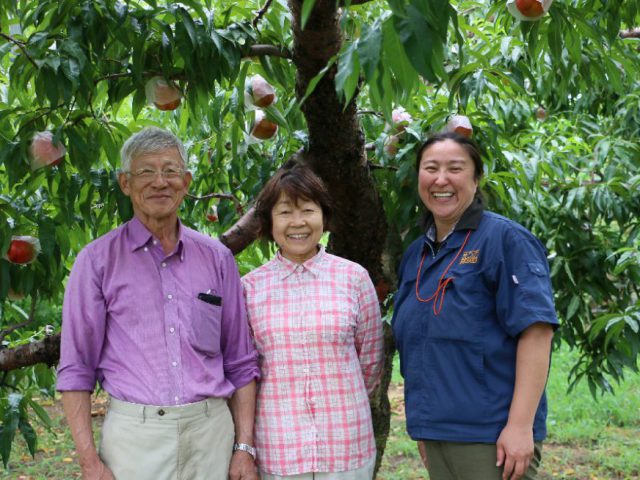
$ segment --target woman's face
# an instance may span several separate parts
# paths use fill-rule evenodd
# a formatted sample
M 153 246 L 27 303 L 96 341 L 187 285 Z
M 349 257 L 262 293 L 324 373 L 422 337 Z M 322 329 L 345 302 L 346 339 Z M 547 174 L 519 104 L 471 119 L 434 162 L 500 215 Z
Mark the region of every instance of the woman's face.
M 419 196 L 428 210 L 433 214 L 438 232 L 443 228 L 451 229 L 463 213 L 472 202 L 477 189 L 478 183 L 475 177 L 475 166 L 467 151 L 454 140 L 448 139 L 435 143 L 428 147 L 422 154 L 419 166 L 418 177 Z
M 297 203 L 293 203 L 283 192 L 271 212 L 272 222 L 272 236 L 279 247 L 283 256 L 288 259 L 297 263 L 302 263 L 311 258 L 317 253 L 317 246 L 324 230 L 324 222 L 322 210 L 320 205 L 310 200 L 299 199 Z

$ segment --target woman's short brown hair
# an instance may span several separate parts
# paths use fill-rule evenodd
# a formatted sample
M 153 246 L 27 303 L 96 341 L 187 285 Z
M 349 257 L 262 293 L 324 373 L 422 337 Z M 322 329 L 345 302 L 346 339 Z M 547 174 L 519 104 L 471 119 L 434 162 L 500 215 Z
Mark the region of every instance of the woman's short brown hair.
M 259 221 L 259 235 L 263 238 L 273 241 L 272 230 L 272 210 L 283 193 L 294 203 L 298 203 L 299 200 L 316 202 L 320 207 L 323 215 L 324 229 L 328 229 L 332 213 L 332 202 L 325 184 L 309 167 L 297 163 L 288 168 L 286 166 L 279 170 L 266 184 L 256 200 L 255 214 Z

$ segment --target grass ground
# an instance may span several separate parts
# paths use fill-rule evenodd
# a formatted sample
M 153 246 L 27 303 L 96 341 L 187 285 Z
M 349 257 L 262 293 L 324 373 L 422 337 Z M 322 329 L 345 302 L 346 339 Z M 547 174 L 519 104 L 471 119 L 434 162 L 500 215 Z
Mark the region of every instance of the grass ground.
M 550 406 L 548 422 L 549 436 L 544 446 L 541 480 L 640 480 L 640 375 L 630 375 L 624 383 L 616 388 L 616 394 L 593 399 L 586 385 L 580 385 L 572 394 L 567 394 L 566 375 L 575 358 L 570 351 L 560 351 L 554 355 L 553 365 L 547 390 Z M 58 402 L 53 402 L 47 406 L 55 426 L 52 433 L 39 428 L 39 445 L 35 460 L 31 457 L 21 439 L 14 447 L 8 471 L 0 468 L 0 477 L 19 480 L 64 479 L 80 478 L 75 451 Z M 392 407 L 391 431 L 381 469 L 378 475 L 378 480 L 411 480 L 428 479 L 428 475 L 422 466 L 414 443 L 408 438 L 404 429 L 404 408 L 402 392 L 402 379 L 395 371 L 389 393 Z M 94 405 L 94 423 L 101 424 L 104 407 L 102 397 Z

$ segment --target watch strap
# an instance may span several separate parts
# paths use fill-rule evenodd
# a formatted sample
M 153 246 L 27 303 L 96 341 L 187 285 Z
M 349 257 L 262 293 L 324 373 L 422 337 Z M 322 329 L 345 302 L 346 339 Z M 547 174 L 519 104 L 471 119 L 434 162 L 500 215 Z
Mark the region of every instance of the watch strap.
M 235 443 L 233 446 L 233 450 L 234 452 L 239 450 L 245 452 L 249 454 L 255 459 L 256 457 L 256 449 L 253 447 L 247 444 L 243 443 Z

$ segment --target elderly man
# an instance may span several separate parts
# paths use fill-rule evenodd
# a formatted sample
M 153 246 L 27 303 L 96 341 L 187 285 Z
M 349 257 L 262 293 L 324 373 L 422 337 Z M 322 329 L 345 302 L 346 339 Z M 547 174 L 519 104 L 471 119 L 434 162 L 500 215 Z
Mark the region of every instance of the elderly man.
M 121 149 L 122 171 L 119 175 L 120 188 L 132 201 L 135 218 L 86 246 L 79 254 L 70 275 L 64 300 L 61 355 L 57 386 L 77 449 L 84 479 L 153 480 L 186 479 L 191 480 L 258 479 L 254 463 L 253 432 L 256 380 L 259 375 L 257 357 L 249 333 L 239 275 L 232 254 L 221 243 L 181 225 L 177 213 L 193 177 L 185 168 L 185 152 L 182 143 L 172 133 L 156 128 L 148 128 L 132 136 Z M 97 381 L 110 396 L 110 405 L 102 430 L 99 454 L 92 435 L 90 396 Z

